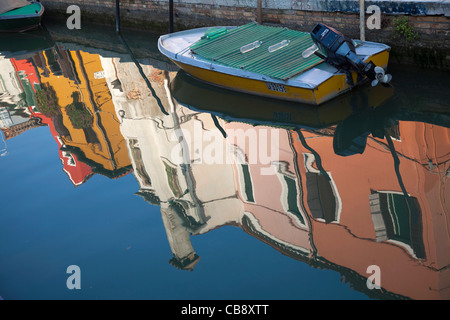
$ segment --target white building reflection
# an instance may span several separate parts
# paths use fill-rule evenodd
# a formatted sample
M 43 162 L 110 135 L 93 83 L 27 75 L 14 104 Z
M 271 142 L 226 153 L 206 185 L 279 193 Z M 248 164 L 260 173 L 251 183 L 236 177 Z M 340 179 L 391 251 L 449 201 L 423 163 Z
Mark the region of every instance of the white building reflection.
M 120 62 L 115 58 L 102 60 L 105 73 L 121 123 L 121 131 L 126 140 L 135 175 L 140 185 L 139 195 L 149 202 L 160 206 L 162 217 L 174 258 L 171 263 L 180 268 L 192 270 L 198 259 L 189 236 L 202 234 L 225 225 L 235 225 L 255 232 L 299 253 L 307 256 L 311 250 L 308 232 L 307 217 L 297 205 L 300 193 L 294 170 L 294 159 L 288 130 L 265 127 L 254 127 L 249 124 L 230 122 L 215 118 L 207 113 L 199 113 L 177 103 L 170 93 L 169 84 L 175 75 L 170 66 L 154 60 L 142 62 L 142 66 L 151 84 L 149 88 L 132 62 Z M 269 145 L 268 149 L 262 155 L 260 151 Z M 255 188 L 263 184 L 268 188 Z M 295 233 L 288 230 L 295 229 Z

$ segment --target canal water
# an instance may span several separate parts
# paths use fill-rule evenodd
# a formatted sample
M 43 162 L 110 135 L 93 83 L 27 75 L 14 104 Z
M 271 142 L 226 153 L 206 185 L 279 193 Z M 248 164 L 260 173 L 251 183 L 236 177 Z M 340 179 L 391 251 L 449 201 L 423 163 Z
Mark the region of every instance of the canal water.
M 1 299 L 222 299 L 281 300 L 326 299 L 450 299 L 450 103 L 450 76 L 446 72 L 399 65 L 393 59 L 388 71 L 393 75 L 392 87 L 362 87 L 318 108 L 230 92 L 204 84 L 183 73 L 158 53 L 156 35 L 124 30 L 121 38 L 110 29 L 83 25 L 82 30 L 68 30 L 64 23 L 52 22 L 40 30 L 20 35 L 0 36 L 0 293 Z

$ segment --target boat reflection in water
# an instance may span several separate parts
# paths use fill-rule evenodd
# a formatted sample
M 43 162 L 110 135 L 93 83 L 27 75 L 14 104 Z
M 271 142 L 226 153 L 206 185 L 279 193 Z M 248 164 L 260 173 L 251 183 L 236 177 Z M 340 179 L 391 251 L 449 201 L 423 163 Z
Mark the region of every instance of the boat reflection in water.
M 449 198 L 449 116 L 428 105 L 422 108 L 408 108 L 394 99 L 394 89 L 390 87 L 365 87 L 331 101 L 319 108 L 261 98 L 218 89 L 194 80 L 170 64 L 152 57 L 139 60 L 141 71 L 128 54 L 59 42 L 39 51 L 7 60 L 29 87 L 25 92 L 30 101 L 25 104 L 28 117 L 41 119 L 39 123 L 47 125 L 58 144 L 61 159 L 71 159 L 62 163 L 72 182 L 80 186 L 95 172 L 114 179 L 132 171 L 140 187 L 136 194 L 152 205 L 159 206 L 167 237 L 173 256 L 169 263 L 180 269 L 193 270 L 201 260 L 191 241 L 192 236 L 201 235 L 227 225 L 236 226 L 285 255 L 318 268 L 335 270 L 354 288 L 374 298 L 389 299 L 450 299 L 450 250 L 448 204 L 444 200 Z M 368 281 L 375 265 L 381 273 L 381 289 L 372 289 Z

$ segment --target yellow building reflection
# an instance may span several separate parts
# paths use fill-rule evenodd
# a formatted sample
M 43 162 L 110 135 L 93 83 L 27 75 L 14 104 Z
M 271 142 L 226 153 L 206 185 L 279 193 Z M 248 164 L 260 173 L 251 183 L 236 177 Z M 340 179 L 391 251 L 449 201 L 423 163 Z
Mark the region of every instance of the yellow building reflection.
M 67 131 L 61 138 L 63 143 L 62 150 L 75 154 L 79 159 L 92 167 L 94 172 L 104 175 L 110 178 L 116 178 L 131 171 L 131 166 L 126 145 L 119 128 L 119 121 L 116 115 L 110 91 L 106 83 L 100 55 L 96 53 L 91 53 L 80 50 L 68 50 L 61 47 L 54 47 L 39 53 L 35 60 L 40 75 L 43 89 L 52 88 L 56 94 L 56 98 L 61 111 L 63 124 Z

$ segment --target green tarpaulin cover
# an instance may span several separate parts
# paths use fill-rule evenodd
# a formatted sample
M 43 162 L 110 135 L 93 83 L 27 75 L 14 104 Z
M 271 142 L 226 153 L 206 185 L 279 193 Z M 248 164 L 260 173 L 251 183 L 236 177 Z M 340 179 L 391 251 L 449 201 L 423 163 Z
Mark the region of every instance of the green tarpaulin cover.
M 292 30 L 280 27 L 263 26 L 256 23 L 251 23 L 229 30 L 219 28 L 208 30 L 203 38 L 191 46 L 191 51 L 205 59 L 224 65 L 262 74 L 279 79 L 286 80 L 295 76 L 321 63 L 324 60 L 314 54 L 306 58 L 302 58 L 302 52 L 313 45 L 314 43 L 309 33 Z

